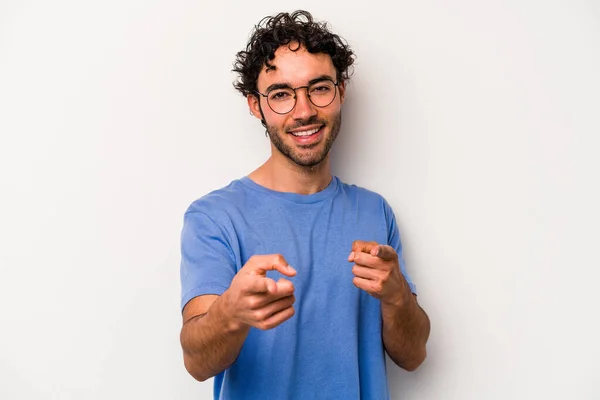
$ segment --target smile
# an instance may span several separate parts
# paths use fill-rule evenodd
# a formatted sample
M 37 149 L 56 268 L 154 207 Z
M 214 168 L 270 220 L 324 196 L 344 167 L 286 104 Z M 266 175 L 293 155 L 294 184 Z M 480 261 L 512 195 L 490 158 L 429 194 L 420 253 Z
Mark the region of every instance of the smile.
M 288 132 L 294 136 L 299 137 L 303 137 L 310 136 L 318 132 L 322 127 L 322 126 L 319 127 L 307 130 L 302 130 L 300 131 Z

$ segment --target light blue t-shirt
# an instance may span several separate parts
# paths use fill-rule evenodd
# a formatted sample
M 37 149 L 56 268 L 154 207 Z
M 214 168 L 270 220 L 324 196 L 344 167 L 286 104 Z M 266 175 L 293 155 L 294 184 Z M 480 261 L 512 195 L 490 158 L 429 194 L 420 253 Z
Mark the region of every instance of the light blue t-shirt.
M 325 189 L 315 194 L 305 195 L 272 191 L 244 177 L 193 202 L 185 214 L 182 235 L 182 251 L 181 274 L 182 291 L 181 308 L 194 297 L 207 294 L 221 294 L 228 288 L 233 277 L 252 255 L 280 253 L 297 272 L 296 276 L 289 278 L 295 286 L 295 316 L 271 330 L 251 329 L 236 360 L 231 367 L 214 378 L 214 399 L 389 399 L 383 342 L 380 301 L 352 285 L 352 263 L 347 261 L 354 240 L 374 241 L 392 246 L 399 254 L 401 269 L 414 293 L 415 287 L 406 273 L 400 237 L 392 209 L 381 195 L 353 185 L 344 184 L 335 176 Z M 266 275 L 277 281 L 283 275 L 276 271 L 269 271 Z

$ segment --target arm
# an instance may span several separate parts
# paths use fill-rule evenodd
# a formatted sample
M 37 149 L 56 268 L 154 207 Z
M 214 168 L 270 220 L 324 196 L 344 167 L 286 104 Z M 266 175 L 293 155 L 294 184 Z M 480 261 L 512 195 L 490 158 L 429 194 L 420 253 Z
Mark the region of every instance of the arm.
M 386 351 L 392 360 L 400 367 L 410 371 L 415 370 L 424 360 L 426 356 L 426 343 L 429 337 L 430 325 L 429 320 L 426 314 L 417 303 L 406 280 L 400 271 L 398 256 L 396 252 L 392 247 L 371 242 L 355 241 L 348 260 L 355 263 L 352 270 L 354 275 L 353 282 L 357 287 L 366 291 L 371 295 L 381 301 L 381 305 L 383 324 L 383 340 Z
M 296 272 L 287 263 L 281 255 L 265 255 L 263 256 L 253 256 L 234 277 L 229 288 L 221 296 L 209 295 L 196 297 L 185 305 L 183 317 L 184 321 L 180 337 L 186 370 L 197 380 L 203 381 L 223 371 L 233 363 L 238 355 L 251 327 L 265 330 L 276 327 L 294 315 L 293 304 L 295 300 L 293 283 L 282 277 L 278 282 L 266 277 L 266 270 L 276 270 L 287 276 L 294 276 Z
M 408 371 L 414 371 L 426 359 L 426 343 L 428 339 L 430 330 L 430 324 L 428 316 L 418 304 L 415 296 L 411 294 L 406 304 L 402 305 L 397 305 L 385 303 L 381 304 L 383 324 L 383 340 L 386 351 L 392 360 L 399 366 Z
M 243 326 L 226 315 L 223 305 L 223 298 L 215 295 L 205 295 L 193 299 L 185 306 L 183 316 L 183 325 L 180 336 L 186 370 L 197 380 L 204 381 L 226 369 L 231 365 L 237 356 L 249 331 L 249 326 Z

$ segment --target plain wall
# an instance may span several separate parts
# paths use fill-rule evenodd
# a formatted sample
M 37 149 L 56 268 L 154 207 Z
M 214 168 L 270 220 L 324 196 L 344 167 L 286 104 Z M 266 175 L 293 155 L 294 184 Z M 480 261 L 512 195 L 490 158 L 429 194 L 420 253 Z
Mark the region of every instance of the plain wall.
M 348 40 L 358 56 L 344 106 L 342 130 L 333 152 L 333 172 L 346 181 L 383 193 L 397 213 L 409 272 L 417 285 L 420 302 L 432 320 L 428 359 L 417 372 L 407 373 L 388 362 L 392 399 L 599 399 L 598 362 L 600 351 L 598 268 L 600 103 L 600 4 L 596 1 L 371 1 L 352 4 L 345 1 L 254 2 L 136 1 L 0 1 L 0 7 L 0 399 L 207 399 L 212 397 L 212 381 L 197 384 L 184 370 L 179 342 L 179 237 L 184 210 L 194 199 L 252 171 L 269 156 L 269 142 L 260 123 L 249 114 L 245 100 L 232 88 L 234 54 L 243 48 L 254 24 L 266 15 L 304 7 Z

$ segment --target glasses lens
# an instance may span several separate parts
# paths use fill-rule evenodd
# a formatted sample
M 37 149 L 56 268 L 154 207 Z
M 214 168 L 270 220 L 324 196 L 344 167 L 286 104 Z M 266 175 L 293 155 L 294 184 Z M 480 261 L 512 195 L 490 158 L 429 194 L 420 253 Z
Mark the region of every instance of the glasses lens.
M 285 88 L 281 89 L 276 89 L 269 92 L 267 96 L 268 103 L 272 110 L 277 113 L 284 114 L 290 111 L 294 108 L 295 102 L 295 95 L 294 91 L 290 88 Z
M 334 99 L 336 94 L 335 85 L 332 81 L 327 80 L 321 81 L 309 86 L 308 91 L 310 99 L 314 105 L 319 107 L 323 107 L 327 106 L 332 103 Z
M 269 91 L 266 96 L 268 104 L 273 111 L 280 114 L 285 114 L 289 112 L 295 107 L 296 101 L 296 94 L 293 88 L 281 88 Z M 307 93 L 310 100 L 316 107 L 325 107 L 332 103 L 336 95 L 336 84 L 330 80 L 323 80 L 310 85 L 307 89 Z

